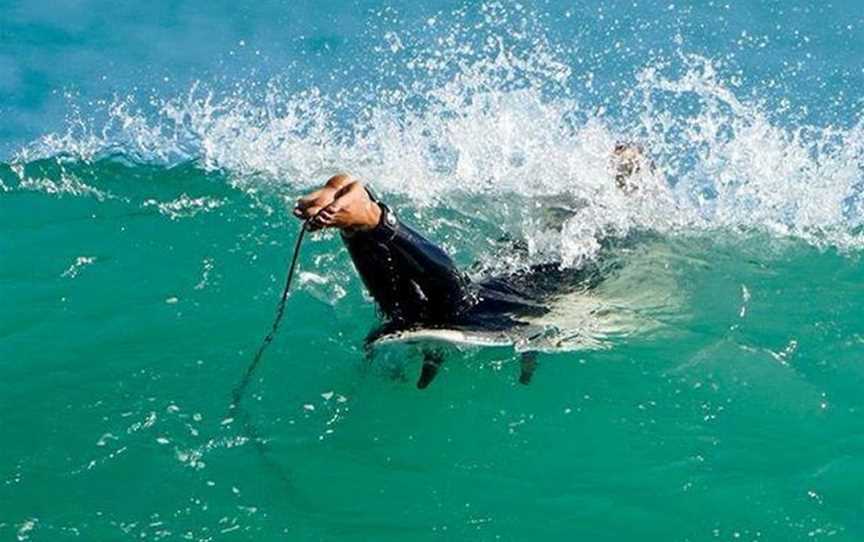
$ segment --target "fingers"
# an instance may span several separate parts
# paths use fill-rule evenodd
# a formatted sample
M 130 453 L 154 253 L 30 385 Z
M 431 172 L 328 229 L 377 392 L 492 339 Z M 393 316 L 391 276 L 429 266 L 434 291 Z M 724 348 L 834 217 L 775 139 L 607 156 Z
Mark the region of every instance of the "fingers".
M 301 209 L 305 209 L 312 205 L 324 195 L 326 189 L 319 189 L 297 199 L 297 207 Z
M 298 199 L 292 212 L 295 217 L 302 220 L 309 220 L 309 229 L 314 230 L 330 227 L 342 227 L 346 225 L 346 214 L 352 203 L 360 193 L 365 194 L 361 184 L 345 174 L 331 179 L 325 187 L 315 191 Z
M 292 212 L 294 216 L 300 219 L 308 219 L 311 215 L 310 213 L 313 209 L 314 202 L 309 196 L 302 198 L 298 199 Z
M 312 218 L 317 215 L 322 208 L 322 206 L 318 205 L 311 205 L 303 208 L 298 205 L 294 208 L 293 213 L 295 217 L 302 220 L 306 220 Z
M 294 216 L 301 219 L 308 219 L 314 216 L 321 209 L 332 203 L 335 197 L 336 191 L 331 188 L 326 187 L 315 191 L 298 199 L 293 210 Z
M 324 220 L 324 217 L 321 211 L 318 212 L 309 219 L 310 228 L 314 230 L 321 229 L 329 226 L 328 222 Z
M 357 189 L 360 186 L 359 183 L 354 182 L 344 186 L 338 191 L 334 195 L 332 200 L 320 210 L 319 214 L 322 219 L 327 219 L 331 221 L 335 219 L 341 214 L 352 206 L 352 200 L 356 197 Z
M 325 228 L 332 227 L 332 220 L 331 215 L 325 214 L 321 208 L 316 207 L 309 210 L 307 222 L 309 231 L 317 231 Z
M 339 218 L 342 210 L 340 205 L 332 204 L 315 213 L 311 221 L 312 224 L 320 228 L 333 227 L 340 227 L 341 225 Z

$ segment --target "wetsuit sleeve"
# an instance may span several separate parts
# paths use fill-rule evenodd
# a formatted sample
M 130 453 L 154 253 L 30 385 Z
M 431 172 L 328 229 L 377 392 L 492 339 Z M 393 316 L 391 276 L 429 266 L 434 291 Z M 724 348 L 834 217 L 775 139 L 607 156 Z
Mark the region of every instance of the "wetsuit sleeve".
M 462 312 L 470 303 L 469 282 L 457 268 L 446 252 L 411 228 L 400 222 L 387 206 L 379 203 L 382 209 L 382 219 L 373 230 L 343 233 L 343 239 L 362 278 L 373 296 L 387 313 L 388 305 L 411 306 L 410 300 L 404 297 L 413 295 L 408 288 L 398 286 L 414 283 L 421 290 L 415 294 L 423 303 L 423 316 L 417 315 L 417 319 L 448 319 Z M 400 299 L 389 299 L 395 295 Z M 416 319 L 409 315 L 404 315 L 411 319 Z
M 428 283 L 455 290 L 461 289 L 464 284 L 464 279 L 452 260 L 445 251 L 425 238 L 410 227 L 398 221 L 390 209 L 382 205 L 382 219 L 378 226 L 369 232 L 370 237 L 381 243 L 389 245 L 404 264 L 409 266 L 426 278 Z

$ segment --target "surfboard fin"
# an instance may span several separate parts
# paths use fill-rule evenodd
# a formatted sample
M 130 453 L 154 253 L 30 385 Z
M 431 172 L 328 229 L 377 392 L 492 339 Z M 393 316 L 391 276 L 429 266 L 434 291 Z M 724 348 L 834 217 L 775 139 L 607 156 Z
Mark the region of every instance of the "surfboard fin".
M 521 353 L 520 364 L 520 371 L 519 382 L 524 385 L 526 385 L 530 383 L 537 366 L 537 353 L 532 351 L 530 351 Z
M 425 389 L 434 379 L 437 375 L 440 368 L 444 361 L 444 357 L 441 352 L 434 350 L 429 350 L 423 349 L 423 355 L 424 357 L 420 375 L 417 384 L 417 389 Z

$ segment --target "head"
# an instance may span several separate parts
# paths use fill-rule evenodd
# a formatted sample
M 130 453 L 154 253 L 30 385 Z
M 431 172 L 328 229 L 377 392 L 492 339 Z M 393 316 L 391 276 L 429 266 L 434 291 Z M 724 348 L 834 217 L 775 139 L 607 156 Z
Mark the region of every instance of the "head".
M 619 142 L 615 146 L 610 157 L 610 168 L 614 176 L 617 187 L 626 194 L 631 194 L 639 189 L 638 179 L 639 175 L 645 169 L 653 169 L 653 164 L 647 159 L 641 146 L 637 144 L 626 142 Z

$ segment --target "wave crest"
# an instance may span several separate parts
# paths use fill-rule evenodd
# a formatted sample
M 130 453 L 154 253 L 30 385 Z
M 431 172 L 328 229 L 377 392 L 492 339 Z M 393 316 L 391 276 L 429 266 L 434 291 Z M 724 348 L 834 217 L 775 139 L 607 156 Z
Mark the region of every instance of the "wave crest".
M 304 190 L 340 171 L 349 171 L 385 193 L 405 198 L 418 208 L 443 201 L 458 210 L 469 195 L 489 197 L 490 205 L 472 210 L 493 224 L 503 215 L 516 218 L 504 228 L 531 235 L 533 251 L 555 251 L 565 263 L 576 263 L 595 254 L 603 236 L 624 235 L 636 229 L 670 232 L 714 230 L 759 231 L 798 238 L 817 245 L 850 249 L 862 246 L 862 151 L 864 147 L 864 125 L 859 119 L 848 128 L 808 126 L 768 109 L 765 101 L 737 96 L 735 76 L 723 77 L 720 62 L 681 53 L 671 60 L 650 62 L 620 85 L 618 96 L 607 96 L 599 107 L 591 98 L 591 73 L 572 74 L 579 62 L 578 51 L 552 45 L 537 26 L 511 30 L 491 8 L 479 36 L 460 24 L 444 30 L 434 47 L 412 48 L 412 35 L 385 34 L 381 67 L 392 79 L 371 87 L 358 85 L 328 96 L 316 88 L 295 92 L 279 78 L 224 94 L 199 83 L 182 96 L 154 99 L 144 106 L 131 97 L 115 100 L 104 110 L 104 122 L 87 122 L 73 109 L 66 133 L 46 135 L 16 153 L 11 163 L 22 188 L 38 189 L 38 183 L 27 174 L 29 164 L 42 159 L 91 161 L 107 156 L 132 162 L 170 166 L 192 160 L 200 169 L 225 171 L 232 186 L 247 192 Z M 642 190 L 628 196 L 616 188 L 609 152 L 620 141 L 635 141 L 644 147 L 654 165 L 641 173 Z M 565 195 L 587 202 L 585 209 L 564 221 L 553 235 L 537 230 L 532 197 Z M 513 213 L 513 205 L 528 206 Z

